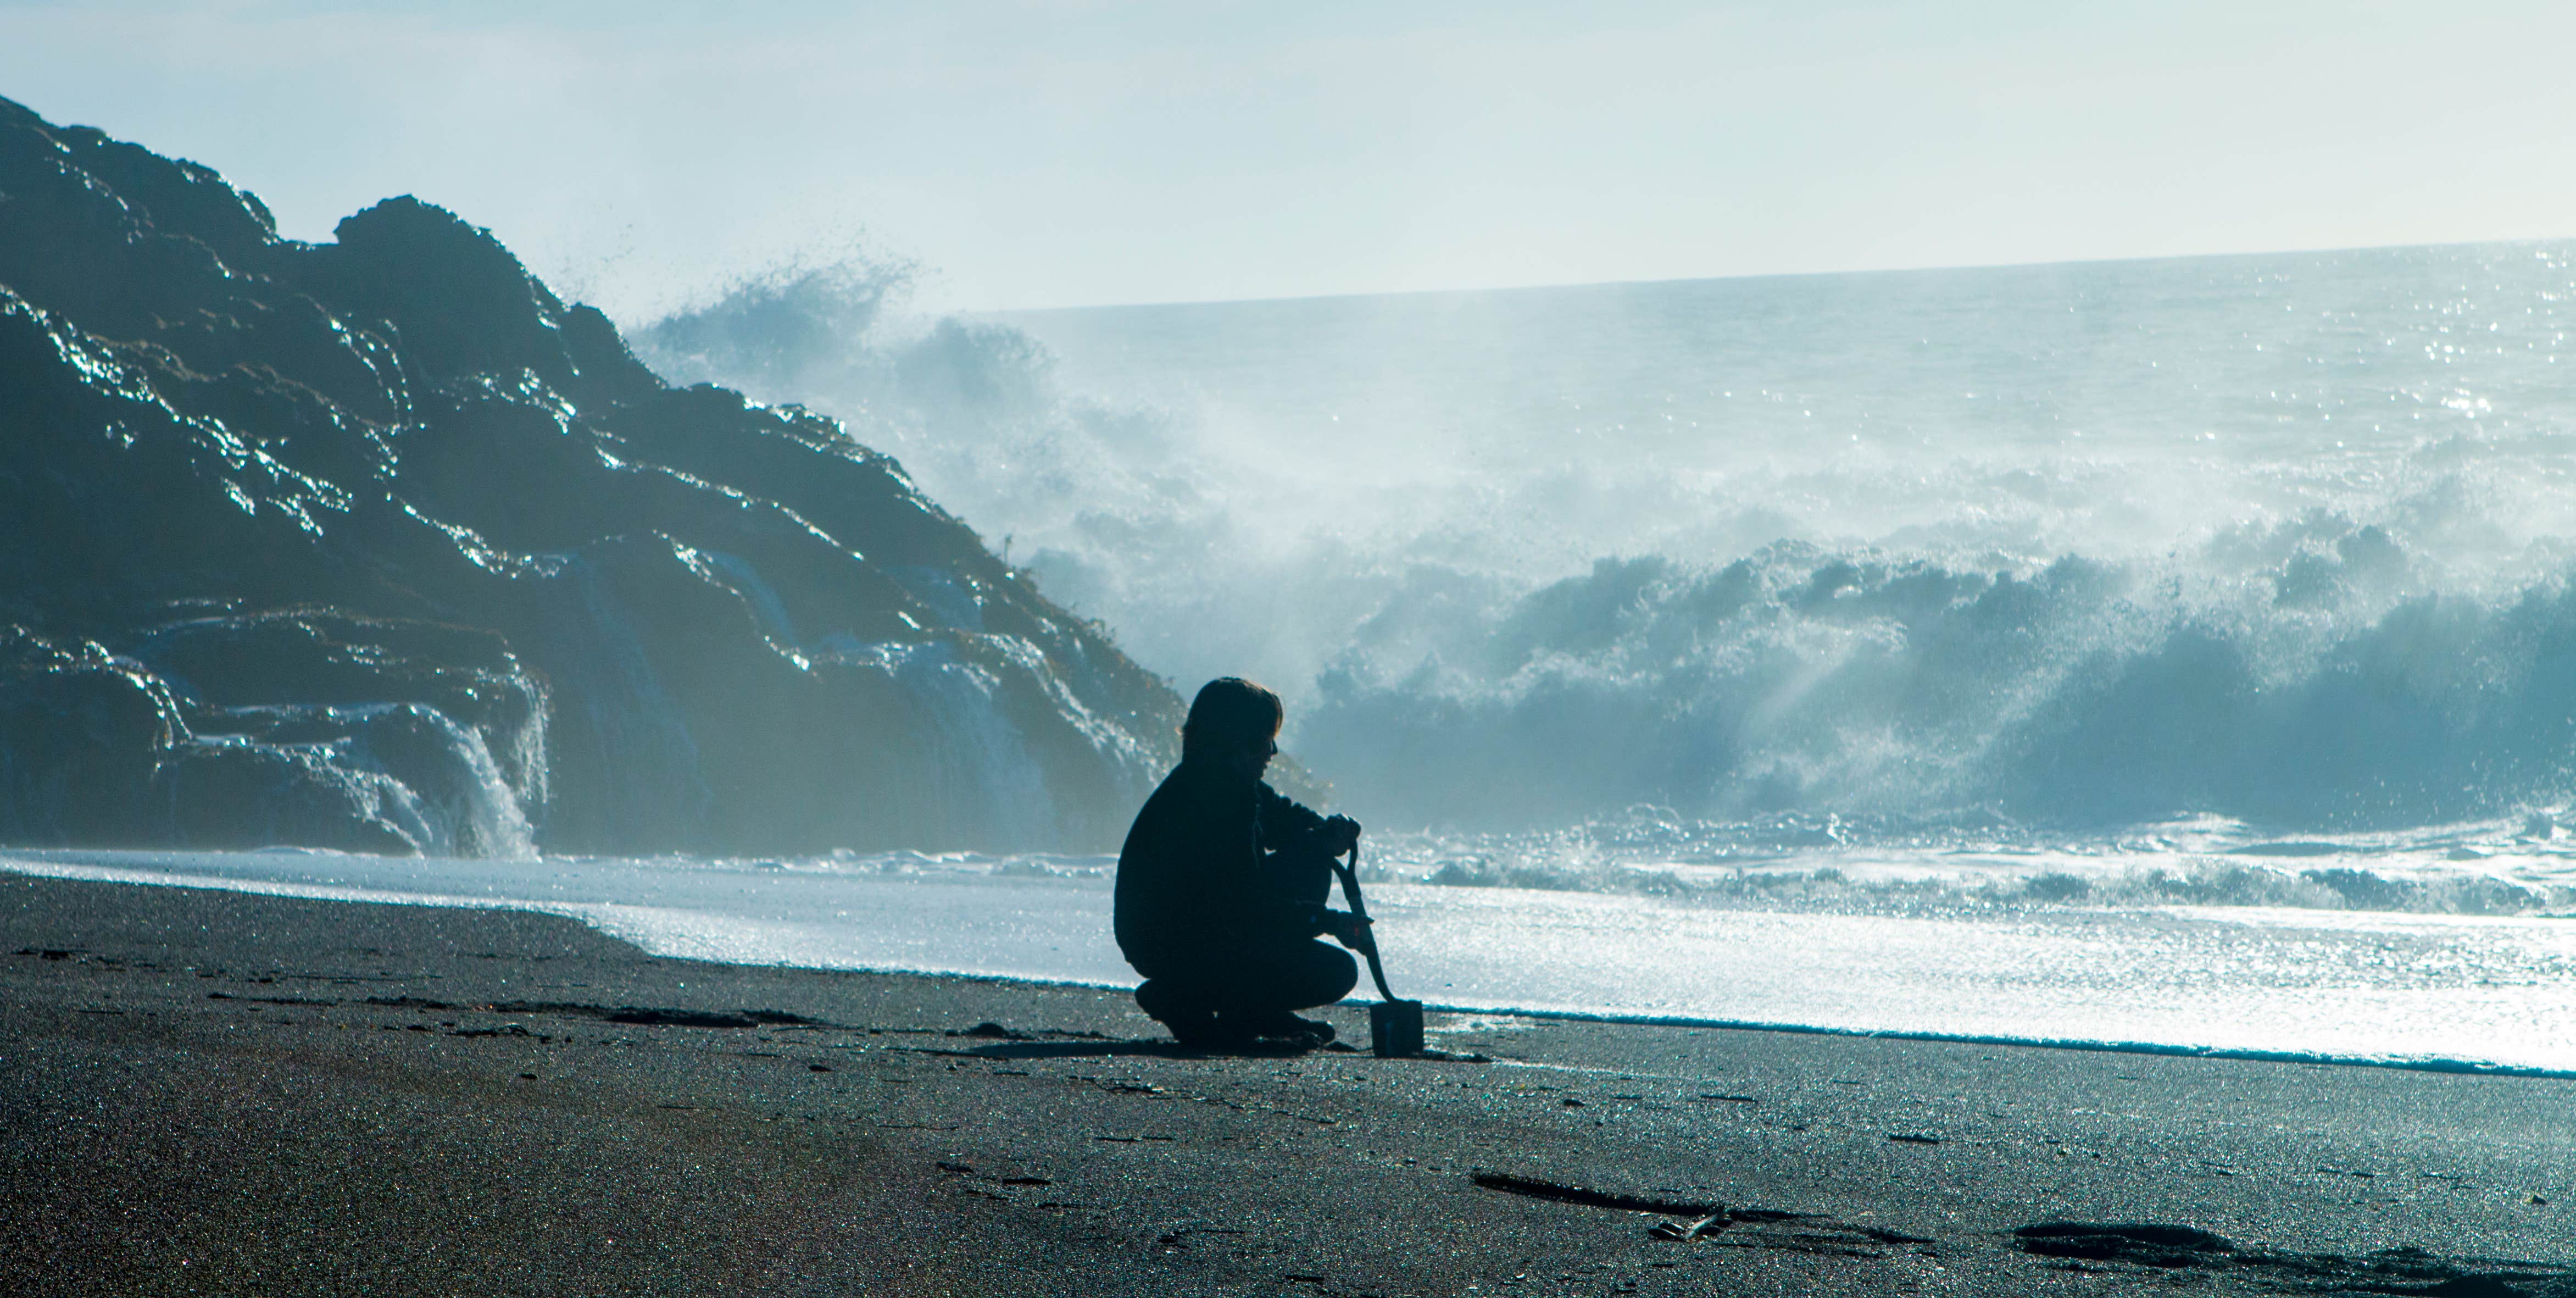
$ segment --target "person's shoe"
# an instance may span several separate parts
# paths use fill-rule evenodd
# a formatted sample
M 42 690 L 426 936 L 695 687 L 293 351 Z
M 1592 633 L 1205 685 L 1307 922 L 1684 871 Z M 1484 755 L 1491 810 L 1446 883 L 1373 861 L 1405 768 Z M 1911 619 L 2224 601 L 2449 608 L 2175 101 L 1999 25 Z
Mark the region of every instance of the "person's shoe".
M 1230 1016 L 1249 1037 L 1289 1044 L 1300 1044 L 1311 1049 L 1328 1045 L 1336 1039 L 1337 1033 L 1329 1023 L 1299 1017 L 1285 1010 Z
M 1188 1003 L 1174 993 L 1169 985 L 1150 978 L 1136 990 L 1135 998 L 1140 1008 L 1151 1017 L 1165 1025 L 1179 1044 L 1194 1049 L 1221 1048 L 1242 1043 L 1247 1038 L 1212 1012 Z

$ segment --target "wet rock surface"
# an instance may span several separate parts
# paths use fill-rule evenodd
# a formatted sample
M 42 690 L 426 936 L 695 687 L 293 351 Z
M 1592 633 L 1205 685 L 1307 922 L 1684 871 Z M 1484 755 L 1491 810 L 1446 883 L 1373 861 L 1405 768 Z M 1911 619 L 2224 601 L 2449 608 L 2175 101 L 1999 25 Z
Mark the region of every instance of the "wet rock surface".
M 709 386 L 671 388 L 633 357 L 604 315 L 556 297 L 483 229 L 413 197 L 392 198 L 343 221 L 328 244 L 279 239 L 265 207 L 212 172 L 0 101 L 0 724 L 0 843 L 225 847 L 282 844 L 394 851 L 778 853 L 873 847 L 1108 847 L 1173 754 L 1181 701 L 1089 624 L 1049 602 L 882 456 L 820 417 Z

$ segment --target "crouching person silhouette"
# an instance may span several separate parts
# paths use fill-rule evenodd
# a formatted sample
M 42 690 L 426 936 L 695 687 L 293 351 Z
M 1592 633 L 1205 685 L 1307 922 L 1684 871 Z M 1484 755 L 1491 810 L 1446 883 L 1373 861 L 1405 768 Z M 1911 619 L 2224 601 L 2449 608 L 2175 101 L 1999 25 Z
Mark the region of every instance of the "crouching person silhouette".
M 1313 939 L 1326 934 L 1354 949 L 1366 940 L 1365 920 L 1326 907 L 1334 859 L 1355 846 L 1362 828 L 1346 816 L 1325 817 L 1279 794 L 1261 779 L 1285 716 L 1279 696 L 1250 681 L 1225 677 L 1200 690 L 1184 723 L 1182 761 L 1145 803 L 1124 842 L 1115 882 L 1114 933 L 1125 958 L 1145 979 L 1135 1000 L 1184 1046 L 1225 1048 L 1265 1040 L 1314 1048 L 1332 1041 L 1333 1028 L 1293 1012 L 1337 1002 L 1355 987 L 1358 968 L 1350 955 Z

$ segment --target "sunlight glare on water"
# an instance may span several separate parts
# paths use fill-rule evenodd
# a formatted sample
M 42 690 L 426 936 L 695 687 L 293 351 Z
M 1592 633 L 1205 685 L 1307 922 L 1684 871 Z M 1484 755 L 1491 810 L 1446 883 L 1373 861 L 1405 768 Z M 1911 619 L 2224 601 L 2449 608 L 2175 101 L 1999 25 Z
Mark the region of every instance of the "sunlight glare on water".
M 1397 993 L 1455 1009 L 1540 1011 L 2119 1046 L 2222 1050 L 2357 1061 L 2412 1060 L 2576 1071 L 2576 925 L 2546 919 L 2224 907 L 2032 907 L 1973 916 L 1771 911 L 1631 895 L 1382 882 L 1370 892 Z M 893 856 L 818 863 L 584 859 L 525 864 L 308 853 L 17 852 L 0 866 L 38 876 L 266 891 L 336 898 L 523 908 L 574 916 L 659 955 L 726 962 L 984 975 L 1117 986 L 1134 982 L 1109 939 L 1108 863 L 1099 858 Z

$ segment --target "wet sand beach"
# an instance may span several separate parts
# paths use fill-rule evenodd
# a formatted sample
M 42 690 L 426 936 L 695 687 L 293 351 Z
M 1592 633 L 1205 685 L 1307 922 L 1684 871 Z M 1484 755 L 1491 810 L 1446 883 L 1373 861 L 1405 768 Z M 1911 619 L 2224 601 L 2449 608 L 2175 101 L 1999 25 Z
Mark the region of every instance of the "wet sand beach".
M 1174 1048 L 1121 992 L 949 978 L 727 966 L 654 958 L 567 919 L 523 912 L 356 904 L 172 888 L 0 877 L 0 1280 L 17 1294 L 999 1294 L 1768 1294 L 2234 1292 L 2576 1294 L 2576 1081 L 1435 1013 L 1437 1059 L 1382 1061 L 1361 1053 L 1207 1056 Z M 1366 1014 L 1347 1006 L 1328 1015 L 1363 1050 Z

